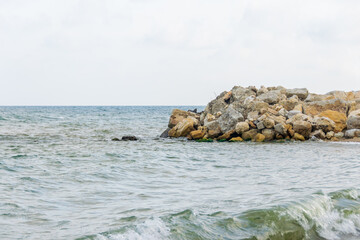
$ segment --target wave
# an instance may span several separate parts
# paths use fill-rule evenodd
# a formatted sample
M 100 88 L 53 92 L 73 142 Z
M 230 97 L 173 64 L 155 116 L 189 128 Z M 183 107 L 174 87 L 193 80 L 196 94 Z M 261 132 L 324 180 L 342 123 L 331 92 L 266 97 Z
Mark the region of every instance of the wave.
M 215 212 L 210 214 L 198 213 L 194 210 L 188 209 L 181 212 L 166 215 L 159 218 L 151 218 L 139 223 L 134 222 L 130 225 L 117 230 L 106 232 L 81 239 L 116 240 L 120 240 L 124 239 L 131 240 L 174 239 L 238 239 L 259 240 L 272 239 L 280 240 L 313 239 L 322 240 L 327 239 L 331 240 L 342 239 L 360 239 L 360 203 L 359 192 L 354 189 L 348 189 L 327 194 L 317 193 L 304 199 L 291 202 L 286 204 L 265 209 L 255 209 L 246 211 L 239 214 L 230 214 L 220 211 Z

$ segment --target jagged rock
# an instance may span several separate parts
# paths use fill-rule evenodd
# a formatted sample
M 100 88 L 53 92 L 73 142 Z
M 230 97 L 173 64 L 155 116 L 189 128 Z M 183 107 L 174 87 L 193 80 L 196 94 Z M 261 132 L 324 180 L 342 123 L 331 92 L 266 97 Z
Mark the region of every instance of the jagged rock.
M 286 99 L 279 101 L 279 104 L 284 107 L 287 111 L 289 111 L 293 110 L 296 105 L 298 105 L 299 101 L 298 97 L 295 94 L 294 96 L 290 97 L 292 98 Z
M 293 129 L 295 132 L 300 134 L 306 138 L 309 138 L 312 128 L 312 126 L 309 122 L 300 120 L 293 122 Z
M 261 95 L 268 92 L 269 91 L 266 87 L 262 86 L 261 86 L 259 90 L 257 91 L 257 95 Z
M 264 129 L 263 131 L 262 129 L 262 133 L 265 137 L 265 140 L 268 141 L 270 141 L 274 139 L 275 137 L 275 131 L 272 129 Z
M 257 97 L 258 99 L 269 104 L 274 104 L 278 102 L 279 102 L 281 93 L 279 90 L 273 90 L 262 94 Z
M 208 130 L 207 135 L 206 133 L 205 138 L 213 139 L 218 137 L 221 133 L 221 129 L 219 128 L 218 128 L 214 130 Z
M 287 116 L 288 118 L 292 118 L 294 116 L 298 114 L 302 114 L 302 112 L 297 110 L 292 110 L 288 112 Z
M 232 96 L 232 91 L 227 92 L 224 96 L 223 99 L 225 102 L 228 102 Z
M 128 136 L 123 136 L 121 140 L 124 141 L 136 141 L 139 139 L 135 136 L 130 135 Z
M 232 94 L 233 100 L 234 101 L 238 102 L 243 103 L 246 98 L 250 96 L 252 96 L 256 97 L 256 91 L 255 93 L 254 89 L 245 88 L 237 86 L 236 86 L 231 90 Z
M 285 124 L 281 123 L 279 123 L 274 126 L 275 131 L 283 136 L 286 136 L 287 134 L 287 130 L 285 126 Z
M 238 134 L 242 134 L 244 132 L 248 131 L 249 129 L 250 128 L 248 123 L 246 122 L 240 122 L 236 124 L 235 129 Z
M 171 128 L 167 128 L 160 136 L 160 138 L 168 138 L 169 136 L 169 134 L 168 134 Z
M 334 121 L 335 125 L 334 132 L 338 133 L 339 132 L 343 131 L 346 127 L 347 125 L 346 123 L 347 119 L 346 114 L 331 110 L 327 110 L 325 111 L 320 113 L 318 116 L 322 117 L 326 117 Z
M 332 138 L 333 138 L 335 133 L 332 131 L 326 133 L 326 138 L 330 140 Z
M 293 110 L 294 111 L 299 111 L 301 114 L 303 112 L 303 108 L 302 104 L 299 104 L 295 106 Z
M 171 114 L 168 126 L 169 128 L 173 128 L 175 126 L 180 122 L 186 118 L 190 116 L 195 118 L 199 120 L 200 120 L 200 115 L 193 113 L 194 112 L 185 111 L 178 109 L 174 109 Z
M 331 100 L 327 100 L 312 102 L 304 103 L 303 107 L 304 109 L 304 113 L 307 115 L 314 116 L 319 114 L 324 111 L 329 110 L 331 110 L 339 112 L 346 114 L 347 106 L 347 102 L 343 100 L 339 99 L 329 99 Z
M 236 110 L 231 107 L 228 107 L 222 115 L 218 118 L 218 122 L 222 132 L 225 132 L 235 129 L 236 124 L 240 121 L 244 121 L 244 118 L 242 114 Z
M 318 130 L 320 129 L 325 132 L 333 131 L 335 128 L 335 122 L 330 119 L 326 117 L 315 117 L 313 121 L 313 125 L 314 129 Z
M 324 132 L 320 129 L 321 130 L 317 130 L 311 133 L 310 135 L 311 139 L 313 137 L 315 137 L 319 139 L 325 139 L 326 136 Z
M 360 129 L 360 110 L 356 110 L 356 111 L 351 112 L 347 120 L 347 129 Z
M 300 113 L 299 113 L 286 120 L 287 125 L 288 124 L 295 124 L 293 123 L 300 120 L 302 121 L 306 121 L 311 122 L 312 120 L 312 118 L 307 115 Z
M 250 121 L 254 121 L 258 119 L 259 117 L 258 111 L 251 111 L 253 112 L 249 112 L 247 115 L 247 119 Z
M 228 140 L 234 137 L 235 137 L 236 133 L 236 132 L 235 130 L 231 130 L 229 131 L 228 131 L 222 135 L 217 138 L 217 140 L 221 140 L 225 139 Z
M 218 121 L 214 120 L 214 121 L 205 122 L 204 124 L 205 128 L 206 126 L 208 130 L 219 130 L 221 133 L 221 129 L 219 124 Z
M 345 138 L 349 138 L 360 137 L 360 129 L 350 129 L 352 130 L 347 130 L 345 133 Z
M 240 137 L 235 137 L 233 138 L 232 138 L 228 141 L 233 142 L 243 142 L 243 139 Z
M 190 117 L 184 119 L 180 122 L 168 132 L 169 136 L 172 137 L 186 137 L 190 132 L 195 130 L 194 125 L 194 119 Z
M 288 115 L 288 111 L 284 108 L 283 108 L 281 109 L 280 109 L 278 113 L 279 113 L 280 116 L 286 117 Z
M 302 141 L 306 141 L 305 140 L 304 136 L 298 133 L 295 133 L 293 137 L 294 140 Z
M 273 128 L 275 124 L 275 121 L 269 117 L 265 118 L 264 117 L 263 122 L 265 127 L 269 129 Z
M 287 130 L 287 131 L 291 137 L 293 137 L 295 133 L 295 130 L 294 132 L 293 128 L 291 124 L 286 124 L 285 126 Z
M 269 117 L 270 119 L 274 120 L 275 124 L 281 123 L 285 123 L 286 121 L 286 117 L 280 116 L 273 116 L 273 115 Z
M 204 111 L 206 114 L 210 113 L 214 115 L 218 112 L 224 111 L 224 109 L 228 107 L 228 102 L 227 104 L 224 100 L 224 96 L 228 93 L 226 92 L 222 92 L 219 96 L 215 97 L 217 98 L 213 100 L 210 102 L 209 102 Z
M 305 100 L 307 98 L 308 94 L 309 94 L 307 89 L 305 88 L 295 88 L 293 89 L 287 89 L 286 92 L 286 96 L 289 98 L 295 95 L 301 100 Z
M 254 139 L 255 142 L 263 142 L 265 140 L 265 136 L 262 134 L 258 133 L 258 135 L 257 133 Z
M 242 134 L 242 139 L 246 141 L 246 140 L 250 140 L 255 138 L 255 137 L 258 132 L 256 129 L 252 129 L 243 133 Z
M 352 101 L 351 100 L 348 104 L 348 113 L 350 114 L 352 112 L 360 109 L 360 98 L 356 99 Z

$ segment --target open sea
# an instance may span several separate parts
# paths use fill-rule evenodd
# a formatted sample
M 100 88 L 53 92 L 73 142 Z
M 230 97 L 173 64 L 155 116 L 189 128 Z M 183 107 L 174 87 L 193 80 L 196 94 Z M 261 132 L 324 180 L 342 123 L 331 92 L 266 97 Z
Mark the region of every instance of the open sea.
M 0 107 L 0 239 L 55 239 L 130 240 L 171 239 L 198 240 L 205 239 L 360 239 L 360 143 L 298 142 L 274 143 L 235 143 L 223 142 L 201 143 L 188 141 L 184 139 L 160 139 L 159 135 L 166 129 L 171 110 L 176 107 Z M 133 134 L 141 139 L 135 142 L 115 142 L 110 139 Z M 186 110 L 196 108 L 192 106 L 178 108 Z

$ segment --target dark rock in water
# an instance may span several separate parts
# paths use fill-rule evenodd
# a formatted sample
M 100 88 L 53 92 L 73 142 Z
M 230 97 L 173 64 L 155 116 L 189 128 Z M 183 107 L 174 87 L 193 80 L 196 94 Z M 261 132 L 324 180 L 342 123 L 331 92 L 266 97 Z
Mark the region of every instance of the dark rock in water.
M 136 141 L 139 139 L 137 137 L 133 136 L 123 136 L 121 140 L 126 141 Z
M 195 110 L 188 110 L 188 112 L 198 113 L 197 112 L 197 108 L 193 109 Z
M 167 128 L 160 136 L 160 138 L 168 138 L 169 136 L 169 134 L 168 134 L 171 128 Z
M 118 138 L 113 138 L 110 140 L 115 141 L 122 141 Z

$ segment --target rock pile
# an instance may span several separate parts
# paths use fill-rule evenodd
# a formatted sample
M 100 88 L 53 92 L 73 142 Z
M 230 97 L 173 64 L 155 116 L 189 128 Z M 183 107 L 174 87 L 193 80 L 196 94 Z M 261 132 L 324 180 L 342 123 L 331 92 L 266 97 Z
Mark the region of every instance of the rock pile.
M 305 88 L 289 89 L 282 87 L 262 87 L 258 89 L 252 86 L 245 88 L 236 85 L 231 91 L 223 92 L 208 104 L 203 112 L 199 113 L 174 109 L 169 120 L 168 128 L 161 136 L 166 137 L 186 137 L 193 140 L 201 140 L 211 139 L 237 141 L 250 140 L 259 142 L 286 139 L 290 139 L 303 141 L 312 138 L 336 141 L 343 138 L 353 138 L 360 137 L 360 91 L 354 92 L 333 91 L 323 95 L 310 93 Z

